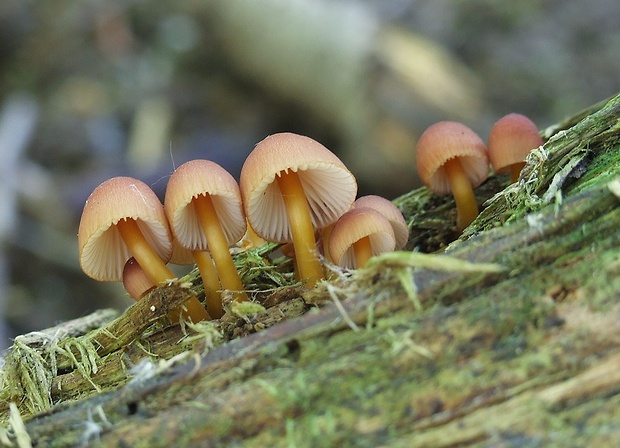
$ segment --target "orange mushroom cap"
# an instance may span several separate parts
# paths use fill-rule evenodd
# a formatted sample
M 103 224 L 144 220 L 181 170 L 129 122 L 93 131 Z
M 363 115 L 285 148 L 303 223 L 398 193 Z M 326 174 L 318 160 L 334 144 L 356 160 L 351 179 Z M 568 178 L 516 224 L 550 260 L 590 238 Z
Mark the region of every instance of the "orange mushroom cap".
M 122 275 L 123 286 L 127 292 L 133 299 L 137 301 L 139 300 L 150 291 L 156 287 L 135 259 L 132 256 L 125 264 Z
M 366 207 L 356 207 L 345 213 L 335 224 L 329 239 L 329 251 L 335 263 L 342 267 L 353 268 L 361 267 L 358 262 L 355 244 L 368 237 L 370 256 L 395 250 L 396 242 L 393 228 L 389 221 L 379 212 L 374 209 Z
M 172 254 L 169 263 L 182 266 L 191 265 L 195 263 L 194 257 L 192 251 L 182 246 L 177 239 L 173 235 L 172 242 Z
M 171 234 L 162 204 L 151 188 L 139 180 L 128 177 L 114 177 L 100 184 L 91 194 L 85 204 L 78 230 L 78 244 L 80 265 L 87 275 L 99 281 L 121 281 L 123 268 L 126 262 L 132 255 L 129 251 L 116 226 L 120 220 L 133 219 L 150 245 L 164 263 L 170 259 L 172 252 Z
M 357 184 L 353 175 L 338 157 L 318 142 L 308 137 L 290 133 L 278 133 L 270 136 L 259 142 L 247 158 L 243 166 L 240 177 L 241 192 L 248 222 L 257 234 L 266 240 L 276 242 L 292 242 L 292 232 L 288 222 L 285 206 L 276 178 L 277 173 L 292 171 L 298 174 L 310 208 L 312 224 L 315 229 L 322 228 L 334 222 L 351 207 L 357 193 Z
M 229 250 L 229 246 L 240 240 L 246 231 L 247 227 L 238 185 L 234 178 L 223 168 L 214 162 L 206 160 L 193 160 L 178 167 L 170 178 L 166 190 L 165 209 L 175 237 L 181 245 L 192 251 L 205 285 L 205 292 L 208 312 L 215 317 L 221 317 L 224 311 L 221 305 L 221 299 L 217 293 L 221 283 L 222 288 L 235 291 L 237 300 L 247 300 L 242 283 Z
M 445 194 L 452 192 L 455 200 L 457 213 L 456 227 L 460 232 L 469 225 L 478 215 L 478 206 L 473 189 L 478 186 L 488 177 L 489 165 L 486 147 L 484 143 L 476 133 L 466 126 L 456 122 L 444 121 L 432 125 L 423 133 L 418 142 L 416 152 L 418 173 L 423 182 L 434 192 L 438 194 Z
M 396 249 L 398 250 L 404 248 L 407 243 L 409 236 L 409 228 L 402 213 L 394 204 L 394 203 L 383 197 L 376 195 L 367 195 L 358 198 L 354 203 L 354 208 L 367 207 L 375 210 L 382 214 L 389 221 L 392 226 L 396 240 Z
M 522 114 L 512 113 L 501 118 L 495 123 L 491 129 L 488 140 L 488 145 L 489 159 L 493 168 L 496 173 L 503 173 L 507 171 L 511 165 L 515 164 L 524 163 L 527 155 L 531 150 L 542 145 L 543 141 L 534 122 Z
M 418 141 L 416 149 L 417 168 L 421 180 L 434 192 L 438 194 L 447 194 L 451 192 L 450 183 L 443 168 L 446 162 L 451 159 L 458 158 L 473 188 L 478 186 L 487 179 L 489 172 L 489 166 L 486 146 L 482 140 L 473 130 L 461 123 L 449 121 L 442 121 L 434 124 L 427 128 Z
M 165 210 L 168 217 L 173 234 L 181 245 L 191 250 L 208 250 L 208 243 L 201 226 L 193 199 L 206 194 L 210 196 L 217 216 L 229 245 L 234 244 L 242 238 L 246 230 L 246 222 L 240 196 L 239 187 L 233 176 L 217 163 L 207 160 L 193 160 L 178 167 L 168 181 L 165 199 Z

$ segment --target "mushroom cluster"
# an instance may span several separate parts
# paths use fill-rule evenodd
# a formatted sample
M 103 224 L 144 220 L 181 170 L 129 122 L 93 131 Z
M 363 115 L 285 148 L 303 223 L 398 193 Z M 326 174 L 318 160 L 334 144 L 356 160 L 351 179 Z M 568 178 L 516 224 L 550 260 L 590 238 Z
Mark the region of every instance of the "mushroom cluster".
M 336 155 L 311 138 L 291 133 L 279 133 L 267 137 L 256 145 L 243 164 L 239 183 L 223 168 L 210 160 L 194 160 L 181 165 L 170 175 L 163 204 L 148 185 L 137 179 L 117 176 L 100 184 L 87 199 L 79 225 L 78 238 L 80 266 L 87 275 L 99 281 L 122 281 L 129 295 L 137 301 L 154 288 L 176 278 L 166 263 L 196 264 L 204 284 L 205 305 L 194 297 L 177 310 L 169 312 L 170 319 L 177 322 L 180 313 L 193 322 L 220 317 L 224 314 L 221 291 L 229 291 L 237 301 L 249 300 L 229 250 L 232 245 L 251 246 L 252 242 L 266 241 L 292 244 L 297 279 L 309 287 L 324 278 L 324 267 L 317 241 L 319 234 L 326 259 L 348 268 L 361 267 L 372 255 L 404 247 L 408 238 L 408 228 L 400 211 L 389 200 L 374 196 L 356 199 L 358 185 L 353 175 Z
M 209 160 L 194 160 L 181 165 L 170 175 L 163 204 L 150 188 L 139 180 L 127 177 L 115 177 L 100 184 L 87 199 L 79 225 L 78 238 L 80 265 L 86 274 L 100 281 L 122 281 L 130 296 L 138 300 L 155 287 L 172 280 L 176 277 L 166 264 L 196 264 L 204 284 L 205 305 L 194 296 L 181 309 L 168 312 L 172 321 L 178 320 L 180 314 L 194 322 L 223 316 L 222 291 L 229 291 L 237 302 L 249 299 L 231 256 L 230 247 L 235 244 L 246 248 L 264 241 L 286 244 L 295 262 L 296 278 L 309 288 L 325 277 L 323 260 L 351 269 L 362 267 L 371 257 L 384 252 L 402 249 L 408 241 L 409 229 L 401 212 L 389 200 L 373 195 L 357 198 L 357 184 L 353 175 L 336 155 L 310 137 L 285 132 L 271 135 L 257 144 L 244 162 L 238 183 L 224 168 Z M 454 194 L 457 211 L 456 227 L 460 232 L 476 218 L 479 209 L 473 190 L 487 179 L 491 165 L 496 173 L 510 172 L 513 182 L 517 179 L 527 153 L 543 143 L 535 125 L 524 115 L 510 114 L 497 121 L 491 130 L 487 144 L 472 130 L 461 123 L 446 121 L 433 124 L 421 135 L 416 148 L 417 166 L 420 178 L 436 194 Z
M 460 122 L 446 121 L 433 124 L 419 138 L 416 148 L 416 163 L 419 176 L 423 183 L 435 194 L 453 194 L 457 213 L 456 228 L 460 233 L 477 217 L 479 208 L 473 191 L 488 178 L 490 164 L 496 174 L 510 173 L 511 182 L 516 182 L 525 163 L 525 158 L 530 151 L 543 143 L 536 126 L 530 119 L 520 114 L 512 113 L 501 118 L 493 126 L 489 135 L 487 144 L 470 128 Z
M 172 256 L 173 249 L 170 228 L 162 205 L 159 199 L 149 186 L 137 179 L 126 177 L 115 177 L 105 181 L 94 190 L 86 201 L 79 225 L 78 236 L 79 259 L 82 270 L 91 277 L 100 281 L 122 281 L 126 263 L 133 257 L 136 267 L 126 270 L 125 277 L 135 278 L 137 272 L 143 277 L 142 284 L 148 279 L 155 286 L 165 283 L 176 277 L 166 264 Z M 208 313 L 195 297 L 184 304 L 183 315 L 195 322 L 209 318 Z M 141 292 L 132 293 L 133 298 L 142 296 L 149 287 L 141 286 Z M 179 318 L 172 311 L 170 316 L 173 321 Z M 133 285 L 132 280 L 125 280 Z

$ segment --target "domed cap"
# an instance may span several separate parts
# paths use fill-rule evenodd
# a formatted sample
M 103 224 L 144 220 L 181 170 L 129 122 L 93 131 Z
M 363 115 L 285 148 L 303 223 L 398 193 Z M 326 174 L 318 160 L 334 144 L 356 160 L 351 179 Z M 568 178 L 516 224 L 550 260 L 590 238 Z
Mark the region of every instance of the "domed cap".
M 178 241 L 173 234 L 172 241 L 172 254 L 169 263 L 177 265 L 192 265 L 196 262 L 192 251 L 182 246 Z
M 207 160 L 193 160 L 178 167 L 171 176 L 168 182 L 165 198 L 165 210 L 168 217 L 173 234 L 181 245 L 192 250 L 207 250 L 207 241 L 195 209 L 195 204 L 192 200 L 201 195 L 208 194 L 211 199 L 222 229 L 230 246 L 240 240 L 246 231 L 246 222 L 244 214 L 238 185 L 233 176 L 217 163 Z
M 375 210 L 367 207 L 357 207 L 350 210 L 341 217 L 334 226 L 329 239 L 329 250 L 334 262 L 340 266 L 351 268 L 357 268 L 354 250 L 353 244 L 364 237 L 369 237 L 372 256 L 395 250 L 396 242 L 393 229 L 390 223 L 382 214 Z
M 408 226 L 402 213 L 393 203 L 387 199 L 377 195 L 367 195 L 358 198 L 354 203 L 354 208 L 367 207 L 375 210 L 382 214 L 390 223 L 392 226 L 396 240 L 396 245 L 395 249 L 400 250 L 407 244 L 409 236 L 409 231 Z
M 496 173 L 502 173 L 511 165 L 524 162 L 527 155 L 531 150 L 542 145 L 543 141 L 536 126 L 528 117 L 517 113 L 513 113 L 500 118 L 492 127 L 489 135 L 488 144 L 489 159 L 493 168 Z
M 451 192 L 449 181 L 442 167 L 449 159 L 458 158 L 474 189 L 488 178 L 489 168 L 487 150 L 483 140 L 472 130 L 459 122 L 444 121 L 434 124 L 427 128 L 418 141 L 416 151 L 417 167 L 420 178 L 431 190 L 438 194 L 447 194 Z
M 170 259 L 172 251 L 171 235 L 163 207 L 158 197 L 145 183 L 131 177 L 114 177 L 100 184 L 90 195 L 85 204 L 78 230 L 78 244 L 80 265 L 87 275 L 99 281 L 121 281 L 123 268 L 126 261 L 132 256 L 115 225 L 122 219 L 132 219 L 136 221 L 140 230 L 149 244 L 165 263 Z
M 137 301 L 139 300 L 150 291 L 155 288 L 155 286 L 148 276 L 132 256 L 125 264 L 122 275 L 123 286 L 130 297 Z
M 269 136 L 257 144 L 244 163 L 240 178 L 240 187 L 248 222 L 257 234 L 268 241 L 285 242 L 292 242 L 292 235 L 287 216 L 284 202 L 275 178 L 278 173 L 292 171 L 297 173 L 305 193 L 310 209 L 312 223 L 315 229 L 324 227 L 334 222 L 351 207 L 357 193 L 357 184 L 355 178 L 338 157 L 322 145 L 311 138 L 291 133 L 280 133 Z

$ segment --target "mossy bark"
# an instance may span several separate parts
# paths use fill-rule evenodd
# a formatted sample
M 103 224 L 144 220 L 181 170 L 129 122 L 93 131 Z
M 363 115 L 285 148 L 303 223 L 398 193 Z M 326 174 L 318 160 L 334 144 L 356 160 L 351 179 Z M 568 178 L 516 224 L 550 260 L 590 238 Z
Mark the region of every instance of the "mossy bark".
M 331 303 L 271 326 L 245 315 L 240 321 L 257 332 L 229 341 L 207 353 L 196 349 L 182 362 L 78 400 L 67 400 L 26 419 L 26 431 L 39 446 L 72 446 L 99 440 L 103 446 L 404 446 L 518 445 L 523 446 L 616 446 L 620 441 L 620 216 L 617 180 L 620 173 L 620 99 L 620 95 L 569 122 L 544 132 L 546 144 L 532 153 L 519 181 L 494 194 L 504 180 L 495 177 L 480 189 L 483 212 L 458 240 L 444 248 L 453 236 L 451 198 L 436 198 L 419 189 L 397 200 L 413 229 L 409 248 L 441 250 L 441 254 L 421 259 L 404 255 L 385 259 L 346 281 L 339 279 L 310 293 L 297 288 L 278 304 L 296 303 L 296 316 L 310 303 Z M 170 347 L 179 339 L 169 338 Z

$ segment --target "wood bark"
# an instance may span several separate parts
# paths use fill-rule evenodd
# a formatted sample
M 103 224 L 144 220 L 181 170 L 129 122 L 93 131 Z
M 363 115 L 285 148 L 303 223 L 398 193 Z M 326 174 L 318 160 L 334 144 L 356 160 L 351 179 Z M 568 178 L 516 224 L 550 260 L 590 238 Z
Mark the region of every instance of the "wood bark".
M 440 254 L 420 258 L 403 254 L 384 258 L 348 281 L 339 280 L 312 293 L 296 290 L 282 303 L 302 303 L 297 315 L 310 303 L 323 305 L 260 330 L 259 322 L 246 317 L 241 321 L 259 331 L 210 349 L 173 350 L 161 359 L 184 352 L 183 360 L 118 383 L 78 399 L 67 398 L 46 410 L 25 418 L 25 429 L 36 446 L 73 446 L 98 442 L 103 446 L 436 446 L 614 446 L 620 444 L 620 252 L 620 95 L 544 132 L 546 143 L 531 154 L 519 181 L 497 192 L 491 191 L 506 181 L 496 178 L 487 182 L 482 213 L 457 241 L 443 248 L 452 231 L 451 200 L 417 190 L 395 201 L 403 210 L 413 229 L 409 247 L 440 249 Z M 166 332 L 160 343 L 173 348 L 179 339 Z M 126 341 L 111 350 L 122 360 Z

